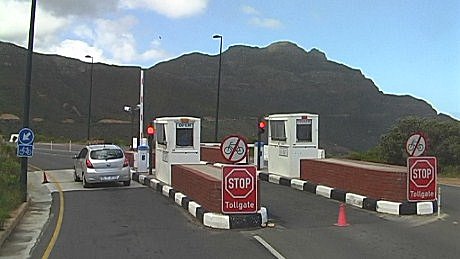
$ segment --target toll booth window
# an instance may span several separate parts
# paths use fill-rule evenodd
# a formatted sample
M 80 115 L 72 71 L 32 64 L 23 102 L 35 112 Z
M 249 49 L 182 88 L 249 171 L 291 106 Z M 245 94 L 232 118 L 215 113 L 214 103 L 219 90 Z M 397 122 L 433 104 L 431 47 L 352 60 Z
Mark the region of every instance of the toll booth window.
M 297 141 L 302 142 L 312 142 L 312 120 L 310 119 L 301 119 L 296 121 L 296 135 Z
M 285 123 L 285 121 L 281 121 L 271 120 L 270 123 L 271 140 L 275 140 L 284 141 L 286 140 Z
M 156 136 L 158 144 L 166 145 L 166 137 L 164 124 L 162 124 L 158 123 L 157 125 L 156 123 L 156 128 L 157 128 L 156 132 Z
M 193 146 L 193 123 L 177 123 L 176 126 L 176 146 L 179 147 L 188 147 Z

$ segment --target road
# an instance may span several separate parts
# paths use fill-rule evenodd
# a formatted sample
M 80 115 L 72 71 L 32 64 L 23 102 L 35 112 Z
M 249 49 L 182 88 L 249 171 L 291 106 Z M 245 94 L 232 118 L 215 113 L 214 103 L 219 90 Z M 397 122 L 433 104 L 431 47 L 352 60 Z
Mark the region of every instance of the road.
M 430 216 L 397 216 L 376 213 L 348 206 L 346 210 L 349 227 L 336 227 L 339 203 L 335 201 L 287 187 L 261 182 L 261 203 L 268 209 L 269 221 L 274 223 L 274 227 L 244 230 L 214 230 L 202 226 L 184 210 L 162 195 L 148 188 L 135 184 L 127 188 L 120 185 L 83 189 L 80 184 L 71 181 L 71 170 L 64 170 L 72 167 L 71 154 L 78 152 L 58 151 L 47 151 L 38 149 L 31 160 L 32 164 L 47 170 L 55 169 L 49 173 L 64 189 L 64 210 L 62 224 L 57 240 L 50 254 L 50 258 L 242 258 L 272 258 L 271 253 L 257 240 L 263 240 L 285 258 L 458 258 L 460 234 L 460 204 L 457 200 L 460 195 L 460 187 L 442 186 L 442 217 Z M 53 193 L 49 223 L 45 224 L 42 235 L 32 250 L 31 258 L 40 258 L 49 246 L 52 235 L 56 229 L 60 200 L 58 193 Z

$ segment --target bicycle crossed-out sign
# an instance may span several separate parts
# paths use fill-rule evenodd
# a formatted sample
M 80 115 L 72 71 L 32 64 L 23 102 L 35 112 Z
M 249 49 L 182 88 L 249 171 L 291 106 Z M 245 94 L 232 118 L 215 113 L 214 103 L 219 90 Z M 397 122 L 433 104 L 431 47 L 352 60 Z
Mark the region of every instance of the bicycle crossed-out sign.
M 425 137 L 423 133 L 413 133 L 408 139 L 406 143 L 406 152 L 407 152 L 409 156 L 417 157 L 423 155 L 426 150 L 426 141 Z
M 232 163 L 236 163 L 241 161 L 246 158 L 248 149 L 248 146 L 246 141 L 243 136 L 235 135 L 230 135 L 225 138 L 222 142 L 220 148 L 222 156 L 229 162 Z

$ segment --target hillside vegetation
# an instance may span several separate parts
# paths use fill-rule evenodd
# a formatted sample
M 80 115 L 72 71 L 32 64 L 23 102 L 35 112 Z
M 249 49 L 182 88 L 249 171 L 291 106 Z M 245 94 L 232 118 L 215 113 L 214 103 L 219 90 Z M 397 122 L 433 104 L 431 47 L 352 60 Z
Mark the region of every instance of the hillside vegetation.
M 268 114 L 305 112 L 319 114 L 319 145 L 329 153 L 347 153 L 351 151 L 364 151 L 376 145 L 381 135 L 388 131 L 396 121 L 409 116 L 454 120 L 447 116 L 439 115 L 427 102 L 408 95 L 400 96 L 385 94 L 360 70 L 329 60 L 326 54 L 317 49 L 305 50 L 291 42 L 276 42 L 266 47 L 231 46 L 222 53 L 222 79 L 220 88 L 219 139 L 231 134 L 241 134 L 253 141 L 257 136 L 257 119 Z M 212 141 L 214 134 L 219 56 L 212 56 L 200 53 L 190 53 L 145 69 L 144 98 L 144 112 L 145 124 L 154 118 L 165 116 L 194 116 L 202 119 L 202 142 Z M 70 138 L 74 141 L 86 139 L 88 114 L 91 64 L 74 59 L 53 55 L 34 54 L 31 93 L 31 127 L 37 135 Z M 106 65 L 95 61 L 93 68 L 91 138 L 114 142 L 120 139 L 129 139 L 131 124 L 131 115 L 123 111 L 123 105 L 137 105 L 139 98 L 140 67 Z M 27 50 L 11 44 L 0 42 L 1 61 L 0 66 L 0 130 L 6 134 L 16 132 L 21 126 L 24 75 Z M 134 126 L 138 125 L 136 112 Z
M 22 202 L 21 198 L 22 194 L 20 186 L 20 166 L 18 158 L 16 156 L 14 147 L 8 145 L 0 140 L 0 207 L 0 227 L 2 226 L 2 222 L 8 217 L 10 212 L 14 209 Z
M 412 117 L 400 120 L 388 133 L 381 136 L 380 140 L 377 146 L 366 152 L 358 153 L 353 153 L 349 158 L 400 165 L 406 165 L 407 155 L 405 147 L 406 142 L 410 135 L 417 132 L 422 132 L 427 139 L 427 148 L 424 155 L 437 157 L 438 163 L 438 173 L 444 176 L 460 176 L 460 122 L 456 121 L 450 121 Z

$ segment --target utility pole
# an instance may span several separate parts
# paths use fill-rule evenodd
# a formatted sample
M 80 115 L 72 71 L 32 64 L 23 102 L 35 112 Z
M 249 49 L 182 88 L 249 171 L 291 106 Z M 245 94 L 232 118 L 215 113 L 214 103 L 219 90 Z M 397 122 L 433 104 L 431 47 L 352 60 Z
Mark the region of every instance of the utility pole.
M 30 21 L 29 35 L 28 44 L 28 50 L 26 67 L 25 82 L 24 102 L 23 111 L 23 128 L 28 128 L 30 119 L 30 91 L 31 85 L 32 65 L 34 34 L 35 13 L 36 7 L 36 0 L 32 0 L 31 12 Z M 20 179 L 21 187 L 23 195 L 22 199 L 24 202 L 27 201 L 27 175 L 28 161 L 28 157 L 21 157 L 21 170 Z

